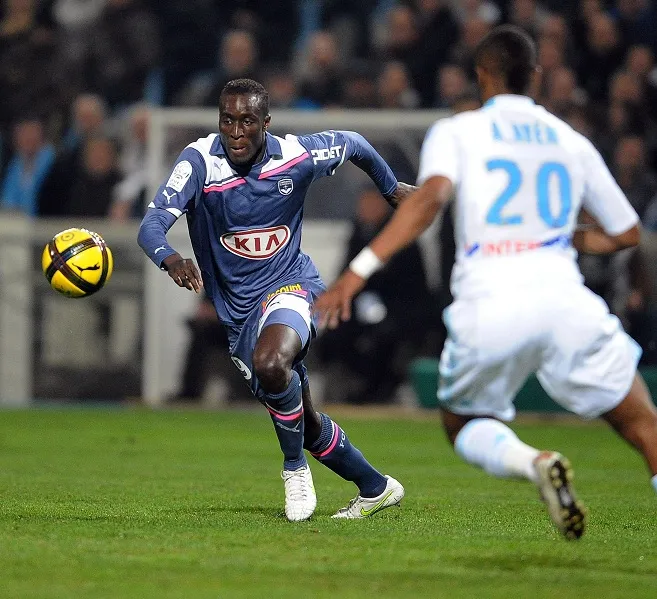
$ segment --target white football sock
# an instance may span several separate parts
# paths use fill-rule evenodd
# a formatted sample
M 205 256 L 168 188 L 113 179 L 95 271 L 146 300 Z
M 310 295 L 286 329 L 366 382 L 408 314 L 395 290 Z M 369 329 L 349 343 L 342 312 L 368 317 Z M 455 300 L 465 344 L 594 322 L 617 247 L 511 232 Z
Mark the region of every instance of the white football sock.
M 482 468 L 488 473 L 500 478 L 526 478 L 533 482 L 537 482 L 537 476 L 533 463 L 540 451 L 523 443 L 509 427 L 496 420 L 488 418 L 478 418 L 468 422 L 457 435 L 454 446 L 456 453 L 466 461 Z
M 653 487 L 657 493 L 657 474 L 651 478 L 651 482 Z

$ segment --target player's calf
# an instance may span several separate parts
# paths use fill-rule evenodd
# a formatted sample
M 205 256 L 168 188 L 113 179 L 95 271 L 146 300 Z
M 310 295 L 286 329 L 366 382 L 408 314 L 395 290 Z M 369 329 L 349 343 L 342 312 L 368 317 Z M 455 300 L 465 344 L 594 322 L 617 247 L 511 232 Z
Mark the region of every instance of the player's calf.
M 657 492 L 657 410 L 651 398 L 650 393 L 640 374 L 637 373 L 628 394 L 619 405 L 602 416 L 627 442 L 643 455 L 652 477 L 651 482 Z
M 313 457 L 344 479 L 355 483 L 359 490 L 360 496 L 371 498 L 379 496 L 384 490 L 387 484 L 387 479 L 372 466 L 358 449 L 352 445 L 345 431 L 325 414 L 319 414 L 321 422 L 321 429 L 318 439 L 307 439 L 305 445 Z
M 533 461 L 539 454 L 539 450 L 522 442 L 513 431 L 503 423 L 492 418 L 477 417 L 466 422 L 454 437 L 454 448 L 456 453 L 467 462 L 481 468 L 491 475 L 501 478 L 525 478 L 536 483 L 536 475 Z

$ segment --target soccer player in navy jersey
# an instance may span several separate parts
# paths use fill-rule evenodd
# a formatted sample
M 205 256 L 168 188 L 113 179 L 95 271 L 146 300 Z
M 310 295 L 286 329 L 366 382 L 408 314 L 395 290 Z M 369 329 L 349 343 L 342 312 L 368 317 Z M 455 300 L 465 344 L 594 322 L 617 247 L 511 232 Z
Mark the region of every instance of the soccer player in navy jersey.
M 267 132 L 270 123 L 268 94 L 262 85 L 248 78 L 228 81 L 219 98 L 219 131 L 188 145 L 180 155 L 167 181 L 160 187 L 141 224 L 138 240 L 144 252 L 180 286 L 198 292 L 204 287 L 228 333 L 231 358 L 242 373 L 251 390 L 270 413 L 284 458 L 282 476 L 285 488 L 285 513 L 290 522 L 310 519 L 316 506 L 316 496 L 304 448 L 321 463 L 358 487 L 358 496 L 333 516 L 337 518 L 364 518 L 401 501 L 405 490 L 396 479 L 380 474 L 350 442 L 345 432 L 325 414 L 317 412 L 312 405 L 307 374 L 303 359 L 316 332 L 310 305 L 325 288 L 313 263 L 300 249 L 303 203 L 308 188 L 314 180 L 332 174 L 347 159 L 367 173 L 385 198 L 395 207 L 416 188 L 398 181 L 385 161 L 361 135 L 348 131 L 328 131 L 307 135 L 278 137 Z M 185 212 L 197 266 L 188 258 L 183 258 L 166 241 L 166 232 Z

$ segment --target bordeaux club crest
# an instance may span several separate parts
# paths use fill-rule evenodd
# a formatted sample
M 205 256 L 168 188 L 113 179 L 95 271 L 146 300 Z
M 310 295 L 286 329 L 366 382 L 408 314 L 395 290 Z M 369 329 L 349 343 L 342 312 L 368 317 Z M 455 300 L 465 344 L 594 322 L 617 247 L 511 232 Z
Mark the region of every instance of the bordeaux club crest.
M 290 194 L 293 190 L 293 181 L 290 177 L 285 177 L 278 181 L 278 189 L 281 194 L 286 196 Z

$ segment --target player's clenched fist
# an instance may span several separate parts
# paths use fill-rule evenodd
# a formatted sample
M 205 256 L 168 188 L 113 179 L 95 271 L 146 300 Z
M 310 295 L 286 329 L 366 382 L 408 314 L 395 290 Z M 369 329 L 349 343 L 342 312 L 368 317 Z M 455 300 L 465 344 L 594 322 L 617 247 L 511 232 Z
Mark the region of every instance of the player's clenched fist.
M 199 293 L 203 285 L 200 275 L 197 268 L 191 259 L 184 259 L 178 254 L 174 254 L 164 259 L 163 264 L 169 275 L 177 285 Z

